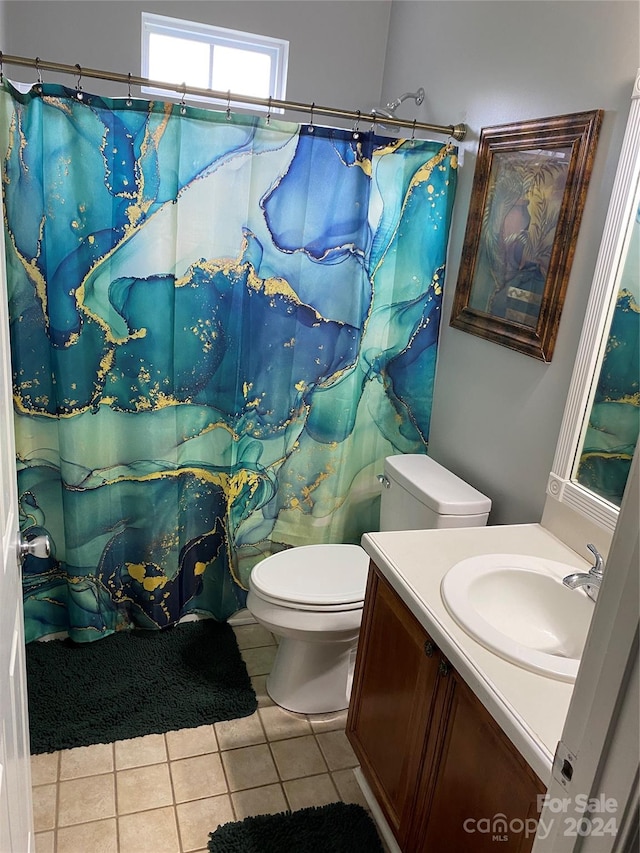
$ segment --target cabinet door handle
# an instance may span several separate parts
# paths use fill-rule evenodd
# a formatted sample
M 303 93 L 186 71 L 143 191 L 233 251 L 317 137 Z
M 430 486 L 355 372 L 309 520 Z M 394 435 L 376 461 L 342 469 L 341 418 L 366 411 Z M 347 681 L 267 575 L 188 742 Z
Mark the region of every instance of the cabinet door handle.
M 448 675 L 450 671 L 450 664 L 443 658 L 441 658 L 439 666 L 439 674 L 444 677 Z
M 430 641 L 425 641 L 424 646 L 424 652 L 427 657 L 431 657 L 435 654 L 436 649 L 435 645 Z

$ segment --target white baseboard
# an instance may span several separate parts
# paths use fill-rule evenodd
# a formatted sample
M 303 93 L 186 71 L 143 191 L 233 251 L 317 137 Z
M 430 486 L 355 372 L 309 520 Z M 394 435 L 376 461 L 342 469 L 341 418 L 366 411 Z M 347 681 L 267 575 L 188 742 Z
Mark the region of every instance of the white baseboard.
M 255 619 L 251 613 L 246 609 L 239 610 L 228 619 L 228 624 L 234 627 L 245 625 L 257 624 Z
M 401 849 L 398 844 L 389 825 L 359 766 L 353 772 L 366 800 L 370 811 L 389 853 L 402 853 Z

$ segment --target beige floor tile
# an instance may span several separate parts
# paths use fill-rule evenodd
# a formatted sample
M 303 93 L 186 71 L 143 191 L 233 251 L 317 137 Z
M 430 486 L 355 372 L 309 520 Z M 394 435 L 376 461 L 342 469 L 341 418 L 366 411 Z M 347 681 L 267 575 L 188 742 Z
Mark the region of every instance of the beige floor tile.
M 116 813 L 115 806 L 115 783 L 114 774 L 99 775 L 59 782 L 58 827 L 66 826 L 113 817 Z
M 267 675 L 258 675 L 251 677 L 251 681 L 257 700 L 259 708 L 271 706 L 275 704 L 267 692 L 266 687 L 266 683 Z
M 62 750 L 60 754 L 60 780 L 66 780 L 89 776 L 100 775 L 114 771 L 113 744 L 94 744 L 94 745 Z
M 313 735 L 281 741 L 272 742 L 271 747 L 280 777 L 283 781 L 295 778 L 323 773 L 327 773 L 327 766 Z
M 340 795 L 341 800 L 346 803 L 354 803 L 362 806 L 368 809 L 369 807 L 365 797 L 352 769 L 332 771 L 332 777 Z
M 150 809 L 157 809 L 174 803 L 168 764 L 164 763 L 123 770 L 116 773 L 118 815 L 123 815 Z
M 221 754 L 230 792 L 269 784 L 278 781 L 278 776 L 269 747 L 265 744 L 226 751 Z
M 276 646 L 273 645 L 254 648 L 249 648 L 242 651 L 242 656 L 245 662 L 248 674 L 252 677 L 256 675 L 265 675 L 270 672 L 277 650 Z
M 125 853 L 180 853 L 180 848 L 174 807 L 168 807 L 131 814 L 120 818 L 118 822 L 120 852 Z
M 55 834 L 52 830 L 47 832 L 35 833 L 34 837 L 35 839 L 35 853 L 55 853 Z
M 57 788 L 56 784 L 39 785 L 32 790 L 34 828 L 35 832 L 38 832 L 55 828 L 56 818 L 56 808 Z
M 153 734 L 115 742 L 115 764 L 116 770 L 121 770 L 165 762 L 168 758 L 163 734 Z
M 291 810 L 324 805 L 338 801 L 340 798 L 329 774 L 323 774 L 284 782 L 283 785 Z
M 169 758 L 173 760 L 211 753 L 219 751 L 213 725 L 204 725 L 198 727 L 167 732 L 165 736 Z
M 56 785 L 39 785 L 31 790 L 31 794 L 33 801 L 33 824 L 35 832 L 41 832 L 47 829 L 55 829 L 56 823 L 56 800 L 58 792 Z
M 323 714 L 315 715 L 307 715 L 312 728 L 315 733 L 334 730 L 345 730 L 348 711 L 346 708 L 345 710 Z
M 33 786 L 56 782 L 57 778 L 60 755 L 59 751 L 52 753 L 47 753 L 36 755 L 32 755 L 30 759 L 32 783 Z
M 201 799 L 181 804 L 176 807 L 180 838 L 183 853 L 205 849 L 209 839 L 209 833 L 213 832 L 219 825 L 235 820 L 229 795 L 225 794 L 216 797 Z
M 231 795 L 237 819 L 242 820 L 247 817 L 262 814 L 274 814 L 287 810 L 288 806 L 283 791 L 282 787 L 279 783 L 236 792 Z
M 208 755 L 186 758 L 171 762 L 170 766 L 175 797 L 175 801 L 179 803 L 219 795 L 227 792 L 227 786 L 219 753 L 213 753 Z
M 266 737 L 257 712 L 249 716 L 215 723 L 214 727 L 220 750 L 224 750 L 243 747 L 266 742 Z
M 252 815 L 321 805 L 341 799 L 368 807 L 351 768 L 358 764 L 344 731 L 348 711 L 319 715 L 297 715 L 276 706 L 266 692 L 266 679 L 277 650 L 273 636 L 258 624 L 234 627 L 258 700 L 259 712 L 245 718 L 102 745 L 31 756 L 37 853 L 195 853 L 206 853 L 209 833 L 223 823 Z M 55 832 L 56 808 L 58 816 L 57 846 Z M 116 823 L 116 802 L 120 815 Z
M 330 770 L 336 770 L 352 768 L 358 765 L 358 761 L 344 731 L 331 731 L 317 734 L 317 739 Z
M 234 631 L 239 649 L 244 649 L 272 645 L 276 644 L 273 635 L 265 628 L 261 625 L 255 624 L 234 627 Z
M 115 818 L 60 828 L 57 833 L 57 840 L 56 853 L 107 853 L 118 853 L 117 826 Z
M 286 739 L 302 735 L 311 734 L 311 728 L 307 718 L 303 715 L 295 714 L 276 705 L 258 710 L 259 715 L 269 741 Z

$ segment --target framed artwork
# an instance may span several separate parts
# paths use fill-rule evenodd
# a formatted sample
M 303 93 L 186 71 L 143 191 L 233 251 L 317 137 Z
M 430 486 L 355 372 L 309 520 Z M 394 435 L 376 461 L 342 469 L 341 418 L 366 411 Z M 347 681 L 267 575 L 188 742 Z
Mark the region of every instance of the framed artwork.
M 551 361 L 603 114 L 602 109 L 482 129 L 480 139 L 460 268 L 450 323 L 454 327 L 482 337 L 547 362 Z

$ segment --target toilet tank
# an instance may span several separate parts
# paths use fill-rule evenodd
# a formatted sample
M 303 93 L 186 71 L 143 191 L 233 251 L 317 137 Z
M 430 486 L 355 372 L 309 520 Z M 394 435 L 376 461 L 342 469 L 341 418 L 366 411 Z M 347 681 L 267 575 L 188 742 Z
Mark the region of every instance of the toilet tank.
M 386 457 L 384 467 L 384 475 L 379 477 L 382 484 L 380 530 L 401 530 L 482 526 L 486 524 L 491 506 L 490 499 L 429 457 L 421 454 L 406 454 Z

